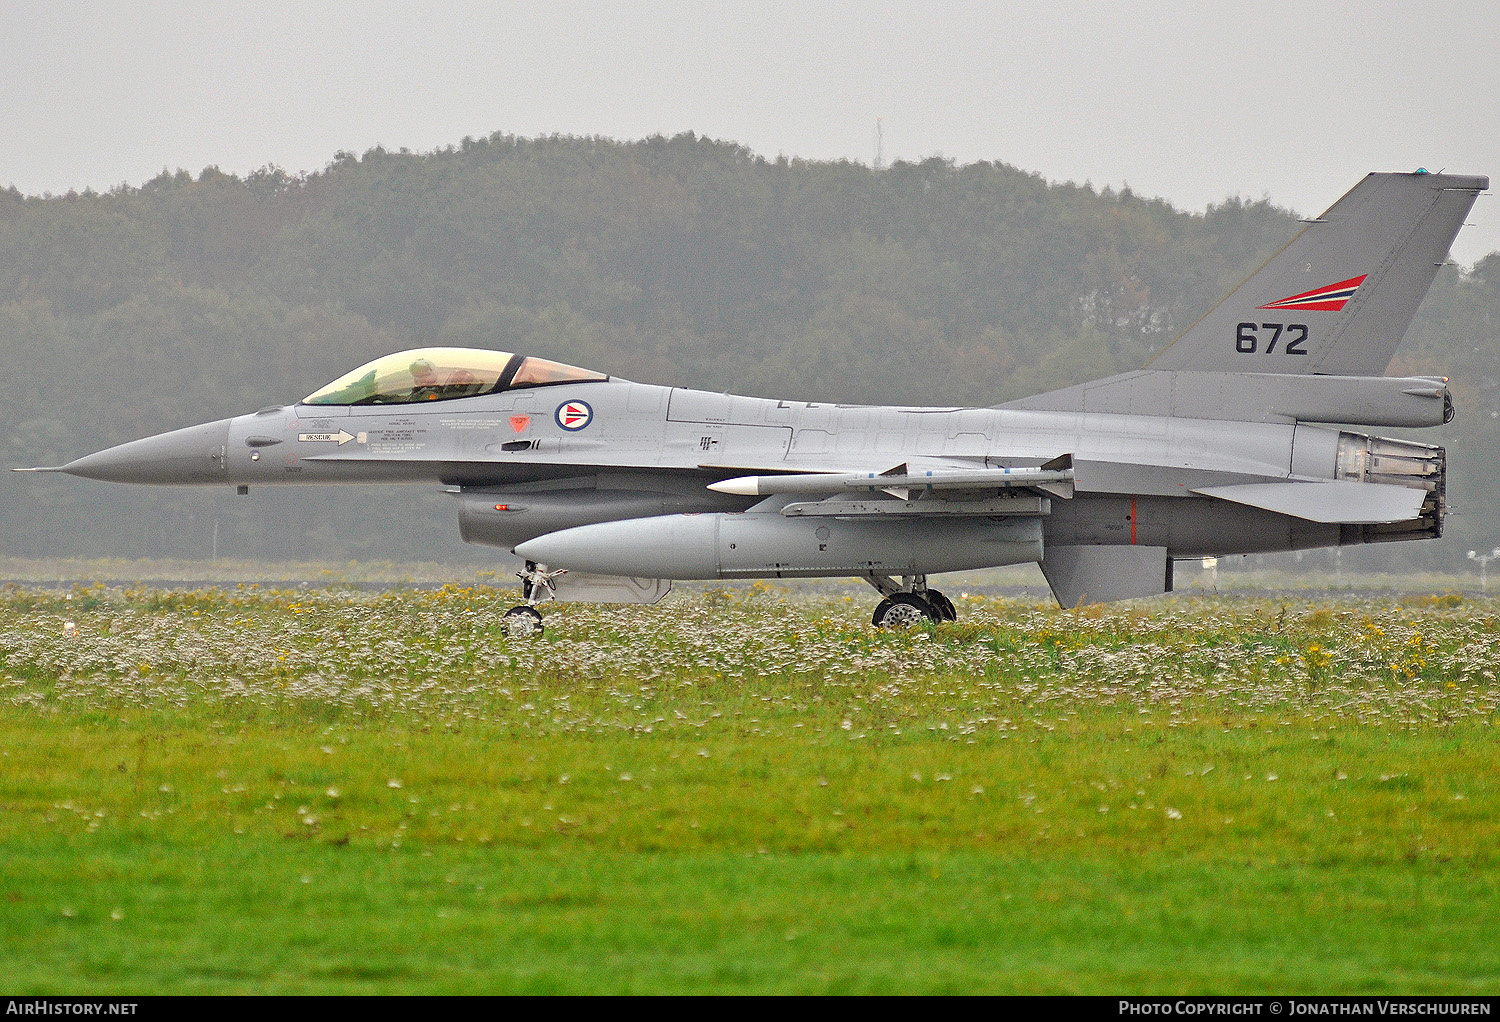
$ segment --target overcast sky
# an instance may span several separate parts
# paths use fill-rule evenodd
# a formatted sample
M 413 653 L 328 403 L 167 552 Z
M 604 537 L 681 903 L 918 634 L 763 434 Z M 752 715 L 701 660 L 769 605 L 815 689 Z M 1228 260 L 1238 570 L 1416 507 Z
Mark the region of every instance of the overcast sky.
M 1319 213 L 1370 170 L 1440 169 L 1500 176 L 1500 4 L 1434 2 L 1039 3 L 848 0 L 729 2 L 376 2 L 75 2 L 0 0 L 0 181 L 32 194 L 140 183 L 166 167 L 244 172 L 272 163 L 292 172 L 321 169 L 337 151 L 382 146 L 426 150 L 494 132 L 596 134 L 626 139 L 691 130 L 744 144 L 759 154 L 872 161 L 880 117 L 886 159 L 999 160 L 1053 179 L 1123 186 L 1191 210 L 1236 194 Z M 1500 246 L 1500 198 L 1481 197 L 1453 252 L 1466 265 Z

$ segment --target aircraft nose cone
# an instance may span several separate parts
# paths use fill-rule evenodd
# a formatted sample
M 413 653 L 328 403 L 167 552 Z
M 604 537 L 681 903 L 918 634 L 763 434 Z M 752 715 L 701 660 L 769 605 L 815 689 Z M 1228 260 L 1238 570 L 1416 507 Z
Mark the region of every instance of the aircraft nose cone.
M 92 454 L 63 466 L 58 470 L 72 475 L 104 481 L 158 484 L 185 484 L 227 481 L 227 449 L 230 419 L 223 419 L 138 440 Z

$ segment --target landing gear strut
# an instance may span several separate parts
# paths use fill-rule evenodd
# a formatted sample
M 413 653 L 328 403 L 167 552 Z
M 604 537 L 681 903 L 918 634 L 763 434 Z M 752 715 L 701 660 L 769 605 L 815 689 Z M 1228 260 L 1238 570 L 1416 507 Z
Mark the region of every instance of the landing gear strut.
M 956 607 L 941 591 L 927 588 L 925 575 L 903 576 L 900 584 L 888 576 L 871 573 L 863 578 L 884 597 L 873 612 L 872 623 L 875 627 L 885 629 L 902 629 L 914 627 L 926 621 L 939 622 L 956 620 Z
M 502 622 L 508 635 L 515 637 L 539 637 L 543 631 L 542 614 L 535 608 L 539 603 L 555 598 L 555 578 L 566 573 L 568 569 L 548 570 L 546 565 L 527 560 L 523 571 L 516 574 L 522 583 L 522 595 L 526 602 L 509 610 L 503 615 Z

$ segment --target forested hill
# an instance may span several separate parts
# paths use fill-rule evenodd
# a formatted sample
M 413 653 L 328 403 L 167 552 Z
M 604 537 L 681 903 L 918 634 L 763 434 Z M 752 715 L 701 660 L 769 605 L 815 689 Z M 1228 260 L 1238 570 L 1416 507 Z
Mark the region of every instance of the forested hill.
M 369 357 L 422 343 L 528 351 L 644 381 L 803 399 L 984 405 L 1138 366 L 1296 231 L 1295 215 L 1268 202 L 1233 199 L 1194 214 L 1124 192 L 1055 184 L 1003 164 L 927 160 L 876 171 L 858 164 L 758 158 L 743 147 L 689 135 L 632 142 L 585 138 L 524 139 L 500 134 L 436 152 L 341 154 L 321 173 L 293 177 L 273 168 L 248 175 L 165 173 L 141 186 L 39 199 L 0 191 L 0 350 L 11 369 L 0 381 L 0 431 L 9 465 L 55 463 L 128 439 L 300 397 Z M 1500 256 L 1489 257 L 1469 277 L 1445 270 L 1401 354 L 1402 366 L 1451 372 L 1475 434 L 1492 432 L 1500 325 Z M 397 549 L 432 555 L 432 541 L 399 535 L 401 518 L 347 506 L 354 529 L 328 525 L 346 505 L 276 497 L 283 527 L 269 532 L 241 523 L 227 542 L 236 556 L 338 555 Z M 137 524 L 112 538 L 43 521 L 9 478 L 0 502 L 7 528 L 0 552 L 63 546 L 69 552 L 176 553 L 201 527 Z M 189 493 L 112 489 L 112 500 L 143 514 L 199 515 L 205 504 Z M 57 518 L 104 492 L 92 483 L 30 480 L 28 493 L 44 486 Z M 437 545 L 451 550 L 452 522 L 422 521 L 406 531 L 447 530 Z

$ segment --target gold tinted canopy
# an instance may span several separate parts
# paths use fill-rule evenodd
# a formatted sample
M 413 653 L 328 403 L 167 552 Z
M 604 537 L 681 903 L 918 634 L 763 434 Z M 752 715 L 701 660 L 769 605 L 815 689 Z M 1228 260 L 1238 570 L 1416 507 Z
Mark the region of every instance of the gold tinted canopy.
M 431 347 L 405 351 L 383 356 L 342 376 L 304 399 L 304 405 L 335 405 L 404 404 L 453 399 L 528 387 L 607 380 L 603 374 L 532 356 L 523 357 L 507 352 L 482 349 Z

